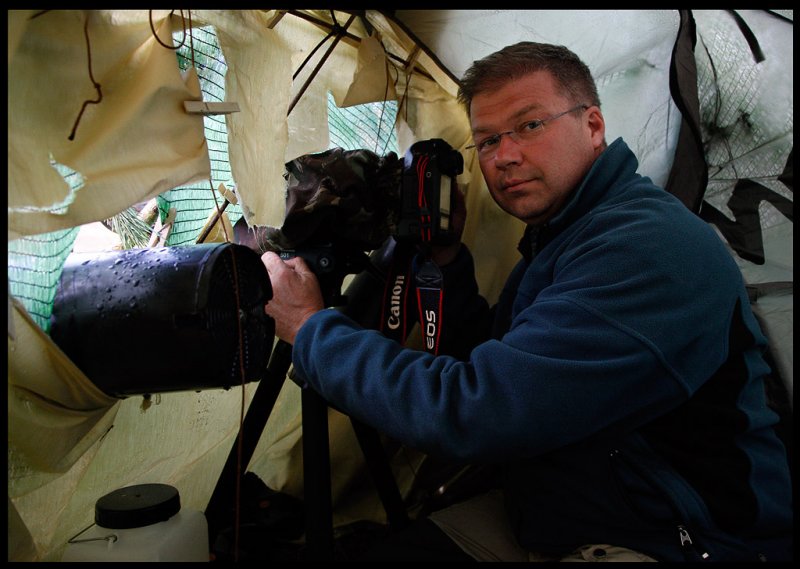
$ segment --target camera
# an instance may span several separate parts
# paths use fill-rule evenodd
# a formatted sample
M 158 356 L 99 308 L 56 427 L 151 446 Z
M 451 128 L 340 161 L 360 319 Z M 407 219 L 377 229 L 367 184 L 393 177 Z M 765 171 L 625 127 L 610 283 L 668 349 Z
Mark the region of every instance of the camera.
M 394 151 L 382 156 L 366 149 L 350 150 L 335 148 L 319 153 L 303 155 L 286 164 L 286 209 L 283 224 L 280 228 L 266 226 L 249 229 L 243 217 L 234 228 L 235 240 L 261 253 L 273 250 L 284 259 L 301 256 L 328 289 L 336 290 L 344 277 L 369 268 L 365 252 L 379 249 L 391 238 L 407 247 L 451 244 L 456 236 L 450 223 L 456 191 L 456 178 L 463 170 L 463 157 L 442 138 L 414 142 L 401 160 Z
M 417 142 L 411 146 L 404 156 L 398 199 L 395 212 L 396 218 L 394 236 L 398 241 L 421 244 L 444 245 L 452 243 L 455 237 L 450 221 L 450 217 L 453 210 L 456 188 L 456 177 L 463 172 L 463 156 L 442 139 L 431 139 Z

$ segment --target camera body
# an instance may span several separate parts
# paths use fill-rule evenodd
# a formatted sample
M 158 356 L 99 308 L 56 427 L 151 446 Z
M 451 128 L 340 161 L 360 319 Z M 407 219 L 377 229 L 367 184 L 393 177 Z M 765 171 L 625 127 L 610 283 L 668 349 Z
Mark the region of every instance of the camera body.
M 334 298 L 345 276 L 359 273 L 370 266 L 364 251 L 379 249 L 391 236 L 398 243 L 409 247 L 452 244 L 457 236 L 450 225 L 457 192 L 456 178 L 463 170 L 463 157 L 442 138 L 414 142 L 401 161 L 394 152 L 381 156 L 365 149 L 348 151 L 340 148 L 302 156 L 286 164 L 287 193 L 286 214 L 281 228 L 269 227 L 249 228 L 243 217 L 233 228 L 237 243 L 244 244 L 261 254 L 265 251 L 275 251 L 285 260 L 301 256 L 324 286 L 331 291 L 330 303 L 337 302 Z
M 456 190 L 456 177 L 463 172 L 463 156 L 442 139 L 430 139 L 414 143 L 405 154 L 400 181 L 399 198 L 395 212 L 397 216 L 396 229 L 394 237 L 399 241 L 435 245 L 446 245 L 452 243 L 455 237 L 450 221 L 450 217 L 453 210 Z

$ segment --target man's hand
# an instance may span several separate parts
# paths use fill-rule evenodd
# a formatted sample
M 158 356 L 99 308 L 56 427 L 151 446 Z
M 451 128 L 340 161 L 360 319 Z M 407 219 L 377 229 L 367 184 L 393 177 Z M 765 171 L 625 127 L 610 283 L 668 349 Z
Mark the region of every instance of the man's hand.
M 267 269 L 271 282 L 273 293 L 273 297 L 265 307 L 265 312 L 276 321 L 276 335 L 282 340 L 290 344 L 294 344 L 296 334 L 308 318 L 315 313 L 325 307 L 317 278 L 301 257 L 295 257 L 284 262 L 276 253 L 268 252 L 262 255 L 261 259 Z

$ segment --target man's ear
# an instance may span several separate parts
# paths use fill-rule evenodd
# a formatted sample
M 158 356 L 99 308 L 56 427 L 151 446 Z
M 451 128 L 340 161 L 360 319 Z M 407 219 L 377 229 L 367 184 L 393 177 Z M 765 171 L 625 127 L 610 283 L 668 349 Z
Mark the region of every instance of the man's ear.
M 587 123 L 591 133 L 591 137 L 593 145 L 598 152 L 604 148 L 605 144 L 605 121 L 600 108 L 596 106 L 592 106 L 587 111 Z

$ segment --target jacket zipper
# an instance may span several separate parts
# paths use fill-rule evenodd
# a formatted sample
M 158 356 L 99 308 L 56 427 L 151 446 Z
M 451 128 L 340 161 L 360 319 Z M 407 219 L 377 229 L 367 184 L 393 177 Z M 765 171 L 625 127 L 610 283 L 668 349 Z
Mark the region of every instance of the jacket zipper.
M 678 534 L 681 548 L 690 555 L 703 560 L 708 560 L 711 555 L 707 552 L 699 552 L 695 546 L 694 542 L 691 537 L 688 530 L 684 524 L 679 522 L 677 526 Z M 649 477 L 642 470 L 639 466 L 628 460 L 622 454 L 619 449 L 613 449 L 610 454 L 611 457 L 623 461 L 640 474 L 645 481 L 649 481 Z M 667 496 L 667 502 L 672 505 L 673 511 L 677 508 Z
M 711 556 L 706 552 L 699 553 L 695 547 L 687 528 L 682 524 L 678 524 L 677 528 L 678 530 L 681 546 L 684 550 L 688 551 L 704 560 L 706 560 Z

